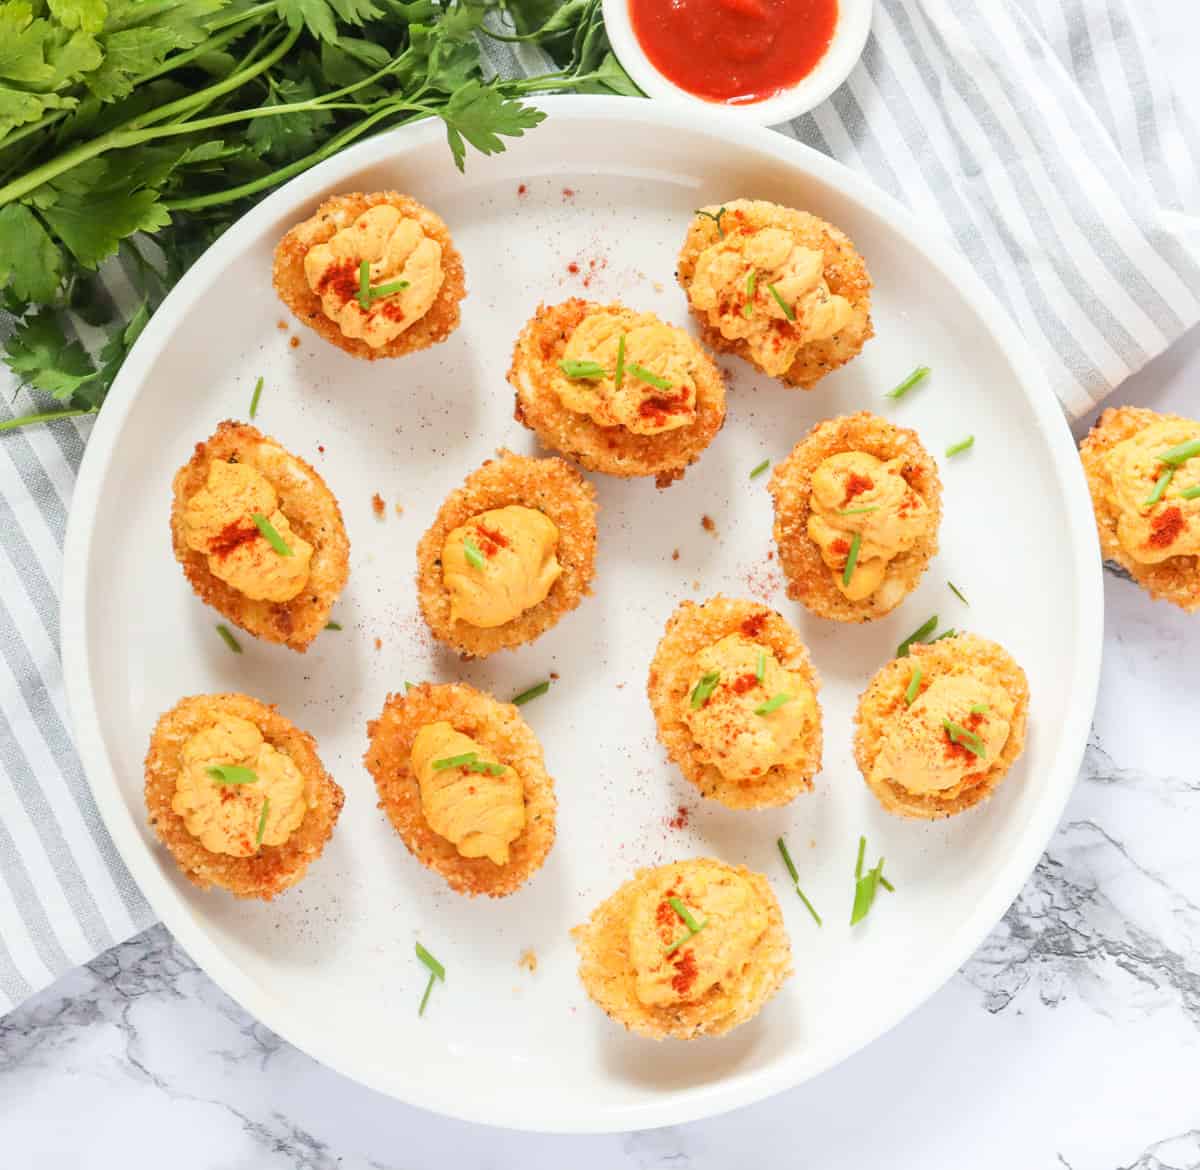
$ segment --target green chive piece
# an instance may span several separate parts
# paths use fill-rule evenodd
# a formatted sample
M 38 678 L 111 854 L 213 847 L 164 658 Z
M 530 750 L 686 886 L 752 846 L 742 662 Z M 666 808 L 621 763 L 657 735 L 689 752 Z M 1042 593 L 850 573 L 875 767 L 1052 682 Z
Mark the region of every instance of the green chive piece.
M 883 859 L 864 875 L 856 879 L 855 897 L 850 922 L 852 926 L 863 920 L 869 912 L 875 899 L 882 874 Z
M 417 941 L 415 947 L 416 956 L 437 979 L 445 980 L 445 969 L 442 963 L 435 958 L 431 953 Z
M 725 238 L 725 232 L 721 220 L 727 209 L 723 205 L 715 214 L 702 209 L 695 209 L 696 215 L 712 219 L 716 225 L 721 238 Z
M 1179 465 L 1196 456 L 1200 456 L 1200 439 L 1195 439 L 1180 444 L 1161 454 L 1158 459 L 1162 462 L 1174 465 Z
M 260 398 L 264 384 L 264 378 L 260 375 L 256 382 L 252 395 L 249 408 L 249 417 L 253 420 L 256 416 L 257 411 Z
M 672 896 L 668 898 L 669 903 L 683 922 L 692 933 L 699 932 L 700 926 L 680 898 Z
M 879 505 L 852 508 L 837 509 L 837 515 L 851 515 L 868 514 L 878 510 Z
M 941 633 L 931 640 L 931 642 L 935 642 L 957 636 L 957 631 L 953 628 L 949 628 Z
M 265 830 L 270 803 L 269 796 L 265 796 L 258 824 L 256 838 L 256 849 L 261 847 Z
M 770 459 L 765 459 L 754 468 L 749 474 L 749 479 L 754 479 L 765 472 L 771 465 Z
M 360 263 L 359 272 L 359 285 L 357 293 L 357 300 L 361 309 L 365 312 L 370 309 L 370 262 L 364 258 Z
M 981 738 L 973 732 L 948 718 L 943 718 L 942 724 L 951 742 L 963 747 L 979 758 L 986 758 L 986 748 Z
M 672 388 L 672 383 L 668 380 L 657 375 L 637 363 L 629 363 L 627 369 L 630 374 L 649 385 L 661 390 L 668 390 Z
M 793 887 L 798 895 L 818 926 L 823 927 L 823 920 L 809 899 L 798 884 Z
M 889 892 L 894 893 L 895 889 L 894 885 L 880 872 L 879 877 L 879 883 Z
M 419 1004 L 418 1015 L 422 1017 L 427 1004 L 437 977 L 431 971 L 425 989 Z
M 374 287 L 369 290 L 369 294 L 372 300 L 380 299 L 394 295 L 410 287 L 410 283 L 405 280 L 400 280 L 383 285 Z
M 787 303 L 777 289 L 776 284 L 769 284 L 768 288 L 777 303 L 783 312 L 786 318 L 790 323 L 796 320 L 794 308 Z
M 233 634 L 228 627 L 223 623 L 218 623 L 215 627 L 219 635 L 229 648 L 232 651 L 237 654 L 242 654 L 243 650 Z
M 743 316 L 748 319 L 753 315 L 754 307 L 754 300 L 756 292 L 757 282 L 757 273 L 756 269 L 751 269 L 747 277 L 745 287 L 746 301 L 743 307 Z
M 760 716 L 766 716 L 771 714 L 787 703 L 793 701 L 793 696 L 785 693 L 779 693 L 772 697 L 765 703 L 755 708 L 754 713 Z
M 279 533 L 264 515 L 259 512 L 254 512 L 251 517 L 262 536 L 267 540 L 278 555 L 285 557 L 290 557 L 294 555 L 292 550 L 283 539 Z
M 711 671 L 703 675 L 691 693 L 690 701 L 692 709 L 700 709 L 705 705 L 718 684 L 720 677 L 720 671 Z
M 510 701 L 515 705 L 520 706 L 548 692 L 550 688 L 550 680 L 544 680 L 514 696 Z
M 463 765 L 464 769 L 470 773 L 491 775 L 494 776 L 501 775 L 507 770 L 505 765 L 477 759 L 469 762 Z
M 1161 500 L 1175 473 L 1176 468 L 1172 466 L 1167 468 L 1160 474 L 1150 495 L 1143 503 L 1143 507 L 1153 507 Z
M 257 782 L 259 778 L 253 770 L 242 766 L 226 765 L 215 765 L 207 767 L 206 771 L 218 785 L 237 785 L 253 783 Z
M 989 704 L 985 703 L 978 703 L 972 705 L 969 710 L 973 714 L 980 714 L 988 712 L 990 708 Z
M 777 845 L 793 883 L 795 891 L 798 895 L 814 920 L 819 927 L 823 925 L 821 917 L 811 902 L 800 887 L 798 879 L 799 875 L 786 845 L 785 839 L 781 836 L 777 840 Z
M 583 380 L 599 380 L 607 377 L 607 371 L 597 362 L 586 360 L 571 360 L 565 359 L 559 361 L 558 365 L 568 378 Z
M 404 684 L 406 692 L 416 689 L 417 685 L 409 681 L 405 681 Z
M 463 545 L 465 558 L 470 566 L 477 569 L 483 567 L 484 563 L 484 558 L 478 546 L 472 537 L 468 535 L 464 539 Z
M 331 620 L 332 621 L 327 622 L 324 628 L 328 630 L 338 631 L 342 631 L 343 627 L 339 622 Z
M 860 532 L 855 532 L 853 535 L 847 560 L 843 571 L 842 582 L 844 586 L 849 586 L 857 563 L 862 539 Z
M 855 868 L 855 880 L 861 879 L 862 874 L 862 869 L 865 855 L 866 841 L 865 835 L 860 837 Z
M 895 657 L 904 657 L 909 655 L 910 648 L 913 643 L 925 643 L 937 626 L 939 618 L 935 615 L 924 623 L 898 646 Z
M 760 650 L 758 656 L 756 668 L 756 680 L 760 683 L 764 680 L 766 667 L 766 654 L 765 650 Z
M 614 375 L 614 388 L 618 390 L 621 388 L 624 379 L 625 365 L 626 336 L 623 332 L 619 337 L 618 341 L 615 370 Z
M 692 940 L 708 923 L 707 919 L 694 931 L 690 931 L 674 943 L 664 952 L 664 956 L 670 956 L 683 945 Z
M 478 759 L 478 752 L 473 751 L 433 761 L 432 767 L 436 771 L 472 764 Z
M 969 606 L 969 603 L 960 589 L 952 582 L 948 582 L 948 587 L 963 604 Z
M 947 447 L 945 453 L 948 458 L 970 449 L 974 444 L 974 435 L 969 435 L 965 438 Z
M 922 676 L 922 672 L 919 665 L 915 665 L 908 685 L 905 692 L 905 701 L 907 706 L 911 706 L 917 697 Z
M 1188 500 L 1200 498 L 1200 485 L 1196 485 L 1180 491 L 1180 498 Z
M 931 372 L 930 367 L 921 365 L 917 367 L 900 383 L 884 396 L 890 399 L 897 400 L 903 397 L 912 389 L 922 382 Z

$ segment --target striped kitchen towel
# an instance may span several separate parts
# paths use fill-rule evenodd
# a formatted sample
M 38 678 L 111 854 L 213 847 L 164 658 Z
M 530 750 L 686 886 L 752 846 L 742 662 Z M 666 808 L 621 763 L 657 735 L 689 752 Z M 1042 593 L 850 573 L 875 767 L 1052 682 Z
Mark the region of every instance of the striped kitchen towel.
M 831 101 L 782 130 L 856 168 L 953 238 L 1035 347 L 1067 412 L 1078 417 L 1200 318 L 1200 172 L 1196 139 L 1156 64 L 1155 51 L 1135 0 L 880 0 L 863 60 Z M 0 436 L 0 923 L 0 1011 L 149 922 L 151 915 L 107 838 L 71 744 L 62 694 L 57 603 L 66 512 L 89 424 L 73 420 Z M 537 52 L 484 42 L 498 73 L 542 72 L 548 64 Z M 26 393 L 0 395 L 0 417 L 34 408 Z

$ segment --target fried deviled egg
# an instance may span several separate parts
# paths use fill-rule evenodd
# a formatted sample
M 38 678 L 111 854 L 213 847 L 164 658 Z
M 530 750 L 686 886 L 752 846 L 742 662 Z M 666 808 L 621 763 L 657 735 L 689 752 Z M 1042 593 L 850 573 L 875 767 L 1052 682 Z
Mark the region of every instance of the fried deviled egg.
M 673 761 L 702 794 L 734 809 L 779 806 L 812 787 L 812 777 L 820 769 L 823 720 L 817 698 L 819 683 L 803 642 L 780 615 L 759 603 L 717 596 L 700 605 L 685 600 L 670 618 L 649 669 L 648 693 L 661 741 Z
M 1103 557 L 1122 566 L 1152 597 L 1165 599 L 1187 611 L 1200 610 L 1200 421 L 1141 408 L 1123 407 L 1105 410 L 1079 449 L 1092 498 Z
M 602 305 L 575 298 L 554 306 L 540 306 L 517 340 L 508 379 L 516 391 L 515 418 L 533 431 L 544 445 L 581 463 L 586 469 L 620 477 L 654 476 L 659 487 L 670 485 L 697 459 L 719 431 L 725 419 L 725 391 L 722 373 L 688 332 L 617 303 Z
M 435 636 L 467 657 L 481 657 L 534 640 L 555 624 L 590 592 L 597 534 L 595 489 L 561 458 L 527 458 L 502 449 L 449 495 L 418 545 L 418 599 L 423 616 Z
M 889 613 L 914 589 L 937 548 L 941 508 L 941 486 L 936 466 L 914 431 L 897 427 L 867 411 L 818 423 L 773 472 L 769 486 L 775 509 L 774 533 L 790 596 L 819 616 L 843 622 L 869 621 Z
M 936 819 L 954 815 L 988 798 L 1023 750 L 1029 698 L 1026 674 L 1005 649 L 993 642 L 972 634 L 962 634 L 912 646 L 908 655 L 892 660 L 875 675 L 860 698 L 856 716 L 855 759 L 866 782 L 887 811 L 909 818 Z
M 555 837 L 555 799 L 553 781 L 546 771 L 541 745 L 514 705 L 500 702 L 466 684 L 422 684 L 389 696 L 379 719 L 368 723 L 369 746 L 364 760 L 376 783 L 380 804 L 408 849 L 422 864 L 440 874 L 452 889 L 467 895 L 506 896 L 521 886 L 543 863 Z
M 769 375 L 809 390 L 824 376 L 854 358 L 873 334 L 870 312 L 871 281 L 862 258 L 842 231 L 813 215 L 764 201 L 742 199 L 697 210 L 678 258 L 677 275 L 707 345 L 718 352 L 733 352 Z
M 239 897 L 269 899 L 300 881 L 330 837 L 343 805 L 343 791 L 325 770 L 317 754 L 315 740 L 269 706 L 243 694 L 229 693 L 185 697 L 157 721 L 145 762 L 145 797 L 150 823 L 187 878 L 202 889 L 219 886 Z
M 333 196 L 321 204 L 314 215 L 291 228 L 276 247 L 273 276 L 276 293 L 302 322 L 343 350 L 358 358 L 400 357 L 444 341 L 458 325 L 465 288 L 464 264 L 441 217 L 407 195 L 387 191 L 369 194 L 353 193 Z
M 587 923 L 572 929 L 580 961 L 579 976 L 590 997 L 611 1017 L 631 1031 L 658 1040 L 666 1038 L 686 1039 L 723 1034 L 754 1017 L 792 972 L 790 945 L 777 899 L 763 875 L 710 858 L 699 858 L 641 870 L 595 910 Z
M 171 527 L 175 554 L 198 596 L 251 635 L 303 652 L 325 625 L 349 573 L 349 542 L 337 502 L 316 469 L 252 426 L 226 420 L 208 441 L 197 444 L 191 459 L 175 475 Z

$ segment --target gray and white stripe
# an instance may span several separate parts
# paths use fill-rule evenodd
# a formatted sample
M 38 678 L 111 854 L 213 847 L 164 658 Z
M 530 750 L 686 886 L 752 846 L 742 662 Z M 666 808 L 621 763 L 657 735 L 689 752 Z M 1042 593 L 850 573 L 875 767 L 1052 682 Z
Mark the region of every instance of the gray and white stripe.
M 1070 415 L 1082 414 L 1200 318 L 1200 141 L 1162 77 L 1141 7 L 1130 0 L 879 0 L 872 33 L 857 69 L 830 101 L 782 130 L 869 176 L 927 223 L 943 227 L 1018 324 Z M 149 922 L 150 912 L 105 834 L 67 732 L 59 656 L 58 595 L 66 511 L 90 423 L 75 421 L 0 437 L 0 898 L 0 1011 Z M 539 50 L 486 42 L 488 69 L 506 76 L 545 71 L 550 64 Z M 0 417 L 32 408 L 24 393 L 0 404 Z M 111 292 L 121 302 L 129 292 L 118 279 Z

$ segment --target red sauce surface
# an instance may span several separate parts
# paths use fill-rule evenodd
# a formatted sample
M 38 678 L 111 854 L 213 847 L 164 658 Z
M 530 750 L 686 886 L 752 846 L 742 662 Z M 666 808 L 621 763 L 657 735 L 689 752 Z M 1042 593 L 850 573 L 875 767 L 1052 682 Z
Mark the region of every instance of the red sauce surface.
M 838 0 L 629 0 L 629 11 L 635 35 L 653 65 L 681 89 L 710 100 L 738 105 L 767 99 L 806 77 L 828 49 L 837 23 Z

